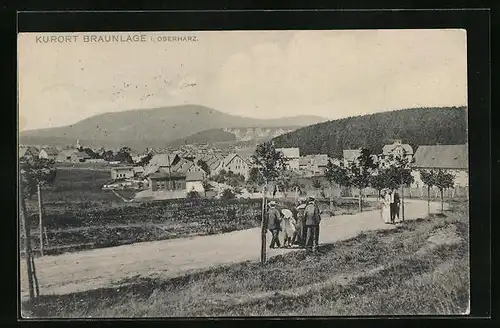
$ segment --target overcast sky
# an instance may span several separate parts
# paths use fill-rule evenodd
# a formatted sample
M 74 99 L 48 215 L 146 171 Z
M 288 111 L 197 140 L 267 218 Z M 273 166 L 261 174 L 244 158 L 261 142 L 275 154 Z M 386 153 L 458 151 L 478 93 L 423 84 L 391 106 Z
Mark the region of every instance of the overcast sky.
M 360 30 L 354 31 L 253 31 L 176 33 L 172 32 L 145 33 L 147 41 L 143 43 L 87 43 L 83 41 L 84 33 L 43 35 L 78 35 L 78 41 L 59 43 L 36 43 L 36 37 L 43 34 L 19 34 L 19 128 L 23 130 L 68 125 L 99 113 L 185 104 L 201 104 L 230 114 L 262 118 L 272 118 L 306 114 L 323 116 L 331 119 L 403 108 L 427 106 L 459 106 L 467 104 L 466 32 L 462 30 Z M 150 40 L 165 35 L 176 36 L 196 36 L 197 42 L 157 42 Z M 96 35 L 110 35 L 110 33 L 92 33 Z M 122 33 L 125 36 L 139 33 Z

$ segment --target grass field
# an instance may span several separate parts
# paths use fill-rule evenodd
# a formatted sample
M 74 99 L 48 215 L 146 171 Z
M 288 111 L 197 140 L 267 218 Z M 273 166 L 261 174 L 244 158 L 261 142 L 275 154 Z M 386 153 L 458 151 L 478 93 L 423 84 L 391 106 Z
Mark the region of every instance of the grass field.
M 127 203 L 120 199 L 111 191 L 105 191 L 100 188 L 110 180 L 109 172 L 95 170 L 71 168 L 73 169 L 59 169 L 54 186 L 45 188 L 42 196 L 44 208 L 43 224 L 47 231 L 44 255 L 114 246 L 139 242 L 160 240 L 198 235 L 209 235 L 256 227 L 260 225 L 261 217 L 261 200 L 247 200 L 187 199 Z M 39 250 L 38 205 L 35 196 L 27 204 L 32 230 L 32 244 L 35 251 Z M 354 213 L 358 210 L 356 200 L 335 199 L 334 215 Z M 119 193 L 127 199 L 132 198 L 133 192 L 124 190 Z M 320 203 L 321 209 L 326 211 L 330 205 L 326 200 Z M 369 204 L 367 210 L 374 207 Z
M 301 316 L 320 315 L 324 316 L 379 315 L 460 314 L 467 311 L 469 295 L 468 203 L 454 202 L 445 214 L 407 222 L 396 229 L 365 233 L 349 240 L 321 246 L 319 254 L 315 255 L 299 251 L 271 258 L 266 266 L 251 262 L 219 267 L 168 280 L 135 279 L 128 287 L 110 288 L 62 296 L 43 296 L 36 305 L 24 303 L 25 315 L 37 317 L 152 317 L 179 316 L 183 317 L 200 316 Z

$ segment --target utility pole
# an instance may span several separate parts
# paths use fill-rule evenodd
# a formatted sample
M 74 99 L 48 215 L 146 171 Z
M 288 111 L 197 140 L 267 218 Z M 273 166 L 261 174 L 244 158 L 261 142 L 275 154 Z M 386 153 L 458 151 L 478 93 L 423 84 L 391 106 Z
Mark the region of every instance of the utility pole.
M 172 182 L 173 184 L 171 173 L 171 167 L 170 156 L 168 152 L 167 155 L 168 164 L 169 180 L 169 191 L 172 191 Z

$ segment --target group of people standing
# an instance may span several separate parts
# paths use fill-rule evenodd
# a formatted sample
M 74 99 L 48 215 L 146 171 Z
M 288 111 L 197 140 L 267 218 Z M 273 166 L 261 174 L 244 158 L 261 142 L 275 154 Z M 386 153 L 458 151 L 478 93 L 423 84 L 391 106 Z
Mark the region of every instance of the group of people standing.
M 386 189 L 381 190 L 381 197 L 380 201 L 381 205 L 381 215 L 384 223 L 389 224 L 393 224 L 402 222 L 400 215 L 400 199 L 399 195 L 396 190 Z
M 317 205 L 314 197 L 299 199 L 297 205 L 291 209 L 285 208 L 278 210 L 276 202 L 271 200 L 268 204 L 267 219 L 267 229 L 271 232 L 272 236 L 270 248 L 289 248 L 295 246 L 300 247 L 304 247 L 313 251 L 317 250 L 319 242 L 319 230 L 321 219 L 319 207 Z M 281 244 L 279 237 L 281 230 L 283 233 L 283 247 Z

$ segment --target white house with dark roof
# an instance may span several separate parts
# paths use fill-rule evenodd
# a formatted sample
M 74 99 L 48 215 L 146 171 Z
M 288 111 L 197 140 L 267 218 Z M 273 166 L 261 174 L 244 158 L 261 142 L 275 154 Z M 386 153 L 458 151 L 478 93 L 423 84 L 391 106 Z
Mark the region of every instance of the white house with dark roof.
M 172 171 L 170 172 L 175 172 L 180 173 L 186 175 L 197 172 L 201 174 L 205 179 L 206 175 L 206 174 L 204 170 L 199 166 L 193 162 L 185 159 L 180 159 L 180 161 L 170 169 Z M 166 169 L 162 171 L 166 172 Z
M 325 174 L 326 168 L 329 160 L 328 155 L 324 154 L 320 154 L 316 155 L 307 155 L 299 158 L 299 165 L 301 173 L 307 176 L 316 176 L 314 175 L 320 176 Z
M 181 159 L 179 155 L 174 153 L 170 154 L 163 153 L 161 154 L 154 154 L 150 161 L 144 168 L 144 175 L 147 176 L 154 173 L 158 172 L 161 168 L 171 168 L 177 164 Z
M 200 172 L 191 172 L 193 173 L 188 173 L 186 176 L 186 192 L 195 191 L 199 193 L 204 193 L 205 191 L 204 187 L 203 186 L 204 175 Z
M 218 169 L 218 173 L 219 172 L 224 169 L 226 172 L 230 171 L 236 174 L 240 174 L 246 178 L 244 179 L 248 179 L 249 175 L 250 167 L 249 163 L 242 157 L 236 153 L 232 153 L 225 157 Z
M 345 162 L 350 163 L 355 162 L 361 154 L 361 149 L 347 149 L 343 150 L 343 158 Z
M 134 171 L 133 167 L 127 166 L 125 167 L 117 167 L 111 168 L 111 179 L 113 180 L 128 179 L 134 177 Z
M 56 159 L 59 152 L 58 153 L 57 149 L 50 147 L 40 149 L 39 158 L 49 159 L 50 160 L 54 160 Z
M 298 148 L 276 148 L 276 151 L 281 152 L 283 155 L 287 169 L 292 171 L 299 172 L 300 168 L 300 149 Z
M 378 157 L 382 164 L 386 163 L 392 156 L 399 157 L 404 155 L 410 162 L 412 159 L 414 154 L 413 149 L 409 144 L 403 144 L 401 140 L 395 140 L 393 144 L 388 145 L 384 145 L 382 152 Z
M 443 170 L 454 175 L 455 177 L 455 186 L 469 186 L 468 175 L 468 144 L 463 144 L 461 145 L 443 145 L 419 146 L 414 155 L 415 162 L 413 164 L 415 184 L 422 186 L 423 184 L 420 179 L 419 170 Z

